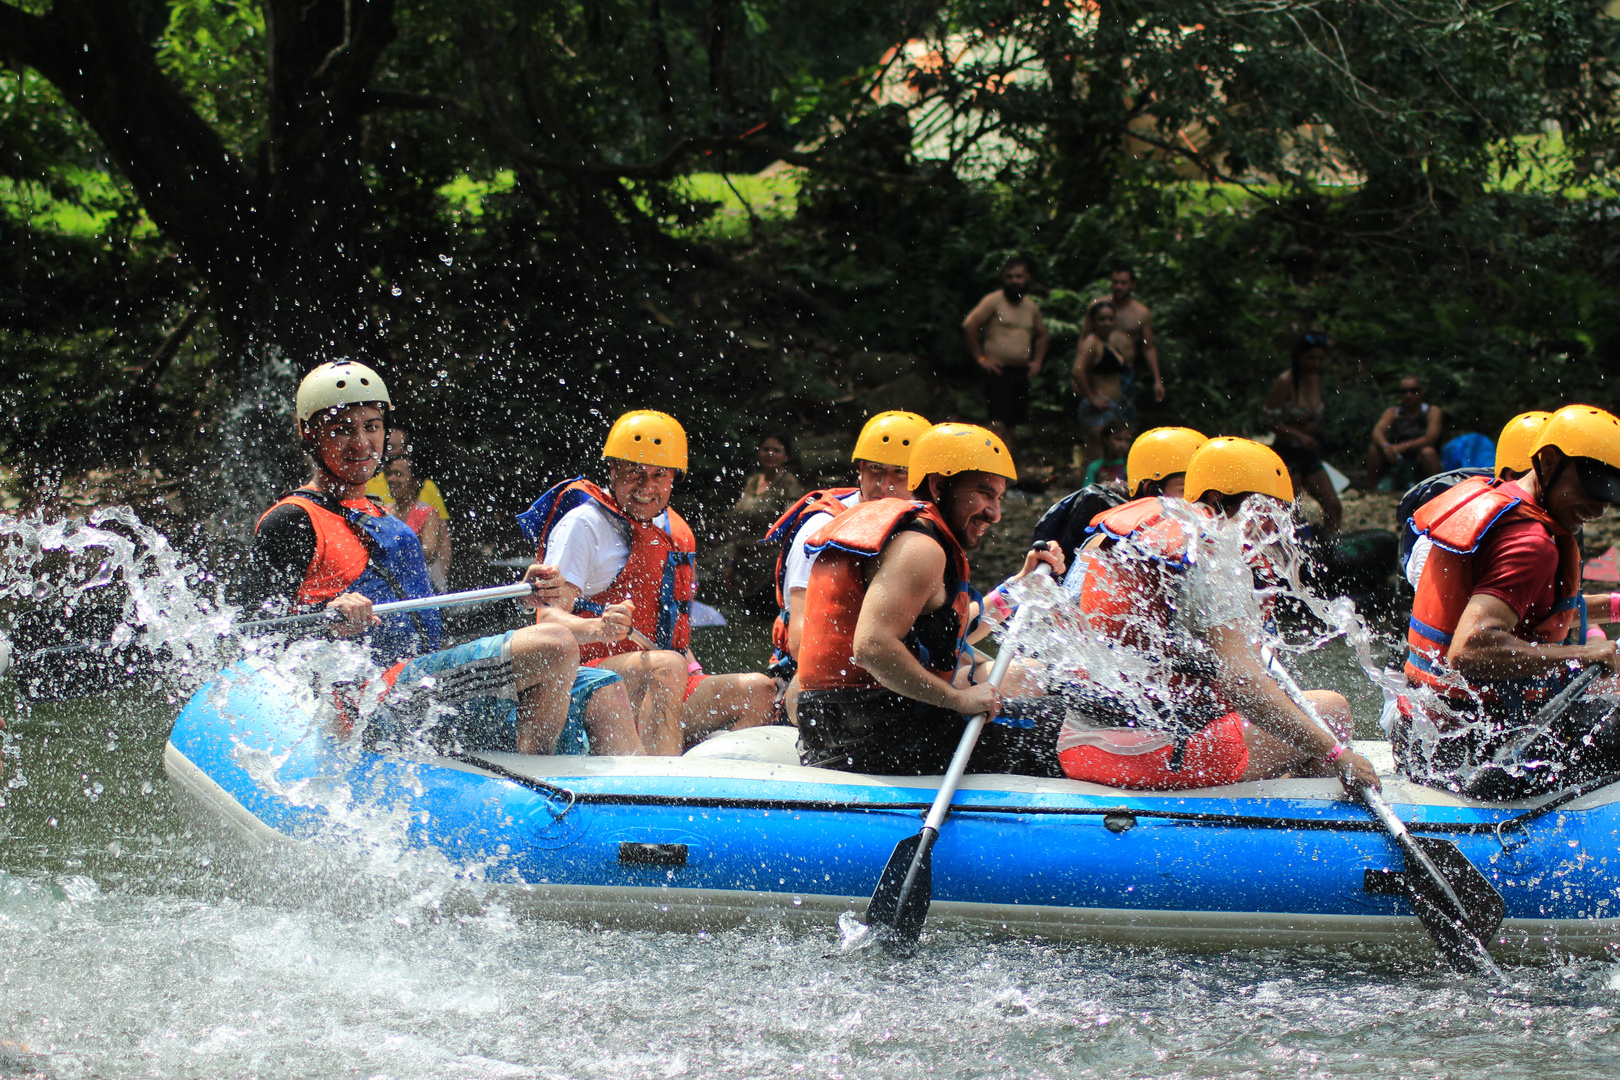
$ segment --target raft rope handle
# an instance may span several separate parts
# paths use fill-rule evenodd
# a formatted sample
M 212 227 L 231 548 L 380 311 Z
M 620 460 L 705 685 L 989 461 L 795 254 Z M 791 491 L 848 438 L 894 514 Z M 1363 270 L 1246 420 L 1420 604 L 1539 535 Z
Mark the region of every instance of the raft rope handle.
M 1523 827 L 1530 822 L 1580 798 L 1620 781 L 1620 773 L 1611 773 L 1587 781 L 1558 794 L 1524 813 L 1497 823 L 1492 830 L 1505 855 L 1512 852 L 1503 834 L 1503 830 L 1516 828 L 1524 833 L 1524 839 L 1514 846 L 1521 846 L 1529 841 L 1528 834 Z
M 548 810 L 555 821 L 559 821 L 578 804 L 578 794 L 571 789 L 529 777 L 482 758 L 459 752 L 446 752 L 440 756 L 485 770 L 502 779 L 510 781 L 553 799 L 567 798 L 567 803 L 560 811 Z

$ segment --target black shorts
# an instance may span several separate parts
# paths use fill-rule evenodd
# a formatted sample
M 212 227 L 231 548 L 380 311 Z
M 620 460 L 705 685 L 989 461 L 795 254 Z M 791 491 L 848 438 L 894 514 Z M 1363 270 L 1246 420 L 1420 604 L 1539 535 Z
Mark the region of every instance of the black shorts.
M 1005 367 L 1000 374 L 983 370 L 984 388 L 989 422 L 1013 426 L 1029 423 L 1030 385 L 1027 367 Z
M 881 775 L 939 775 L 947 771 L 968 718 L 947 709 L 928 705 L 883 689 L 804 690 L 797 701 L 802 765 Z M 986 725 L 967 767 L 970 773 L 1006 773 L 1047 777 L 1062 777 L 1056 754 L 1056 740 L 1061 717 L 1042 714 L 1027 720 L 1001 719 Z
M 1549 731 L 1529 743 L 1512 761 L 1494 762 L 1495 753 L 1525 731 L 1523 715 L 1505 721 L 1457 712 L 1465 726 L 1439 737 L 1414 737 L 1412 720 L 1401 715 L 1391 731 L 1392 748 L 1398 771 L 1418 783 L 1483 800 L 1517 800 L 1560 790 L 1604 775 L 1620 773 L 1620 704 L 1611 698 L 1590 697 L 1573 703 L 1551 726 Z
M 1305 449 L 1279 439 L 1273 444 L 1273 449 L 1292 473 L 1303 479 L 1325 470 L 1323 460 L 1318 452 Z

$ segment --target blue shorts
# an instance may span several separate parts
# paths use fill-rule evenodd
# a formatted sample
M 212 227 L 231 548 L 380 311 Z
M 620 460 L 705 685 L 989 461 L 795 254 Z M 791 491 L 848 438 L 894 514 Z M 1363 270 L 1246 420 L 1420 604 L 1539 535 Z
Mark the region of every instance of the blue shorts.
M 504 634 L 486 637 L 409 660 L 401 666 L 371 725 L 379 740 L 397 744 L 418 738 L 434 745 L 457 745 L 466 751 L 517 752 L 516 712 L 518 698 L 510 644 L 515 630 Z M 567 718 L 553 754 L 578 755 L 590 753 L 583 717 L 593 693 L 622 679 L 616 672 L 580 666 L 571 689 Z

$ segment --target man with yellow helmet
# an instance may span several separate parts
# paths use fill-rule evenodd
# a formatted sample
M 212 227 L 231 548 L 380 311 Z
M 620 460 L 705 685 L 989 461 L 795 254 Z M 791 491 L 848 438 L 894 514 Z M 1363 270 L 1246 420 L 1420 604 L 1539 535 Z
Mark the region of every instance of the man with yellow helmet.
M 622 674 L 637 706 L 641 736 L 650 754 L 679 755 L 687 743 L 718 728 L 755 726 L 766 721 L 774 700 L 774 680 L 758 672 L 708 677 L 690 651 L 691 605 L 695 596 L 695 538 L 688 524 L 670 506 L 676 479 L 688 469 L 688 444 L 685 430 L 672 416 L 655 410 L 635 410 L 618 417 L 605 440 L 602 456 L 609 470 L 606 490 L 581 476 L 549 489 L 519 519 L 527 536 L 537 543 L 541 562 L 558 568 L 559 577 L 541 590 L 545 604 L 588 617 L 598 616 L 608 604 L 633 603 L 633 638 L 582 646 L 583 663 Z
M 1129 500 L 1162 495 L 1179 499 L 1182 495 L 1185 470 L 1192 455 L 1207 439 L 1202 433 L 1186 427 L 1162 427 L 1146 431 L 1132 443 L 1126 458 L 1126 495 L 1120 495 L 1116 486 L 1089 485 L 1055 503 L 1037 523 L 1034 536 L 1035 542 L 1056 541 L 1069 560 L 1085 541 L 1094 517 Z
M 1236 588 L 1197 556 L 1217 518 L 1235 518 L 1250 500 L 1265 500 L 1283 512 L 1295 497 L 1287 466 L 1272 449 L 1245 439 L 1222 437 L 1203 442 L 1183 463 L 1185 501 L 1165 495 L 1141 498 L 1098 516 L 1086 550 L 1078 602 L 1091 630 L 1109 638 L 1154 674 L 1142 680 L 1142 695 L 1159 706 L 1147 713 L 1122 700 L 1112 726 L 1066 729 L 1058 744 L 1058 760 L 1069 777 L 1112 786 L 1158 790 L 1211 786 L 1284 775 L 1354 775 L 1361 783 L 1378 786 L 1373 766 L 1344 743 L 1351 721 L 1347 700 L 1332 691 L 1309 692 L 1317 711 L 1337 731 L 1326 731 L 1313 722 L 1267 674 L 1259 643 L 1262 612 L 1246 577 Z
M 420 544 L 407 524 L 386 514 L 365 489 L 381 464 L 392 402 L 381 376 L 362 363 L 339 361 L 320 365 L 302 379 L 296 402 L 298 436 L 314 467 L 311 480 L 276 503 L 257 523 L 250 564 L 249 604 L 277 614 L 325 607 L 344 616 L 334 629 L 337 636 L 361 638 L 386 670 L 367 690 L 381 696 L 367 739 L 409 744 L 453 742 L 469 749 L 539 753 L 582 753 L 588 744 L 595 753 L 641 753 L 628 700 L 617 678 L 578 667 L 579 641 L 624 635 L 629 629 L 627 612 L 615 608 L 611 619 L 592 622 L 556 614 L 535 626 L 439 651 L 439 613 L 429 610 L 379 620 L 372 612 L 373 603 L 422 597 L 434 592 Z M 535 566 L 529 576 L 543 577 L 548 570 Z
M 1620 419 L 1591 405 L 1569 405 L 1550 416 L 1536 437 L 1525 474 L 1514 480 L 1477 477 L 1461 482 L 1414 513 L 1414 528 L 1435 541 L 1418 584 L 1408 629 L 1407 694 L 1393 723 L 1392 740 L 1400 766 L 1416 779 L 1488 798 L 1517 798 L 1553 789 L 1620 768 L 1620 728 L 1612 708 L 1596 698 L 1575 702 L 1533 741 L 1514 752 L 1519 728 L 1583 666 L 1602 665 L 1610 675 L 1620 671 L 1615 643 L 1582 644 L 1579 548 L 1573 534 L 1620 499 Z
M 1493 469 L 1460 468 L 1432 476 L 1415 485 L 1402 496 L 1397 508 L 1397 521 L 1400 526 L 1400 560 L 1406 576 L 1413 588 L 1417 586 L 1432 543 L 1430 539 L 1418 536 L 1411 523 L 1412 516 L 1418 508 L 1464 480 L 1478 476 L 1494 476 L 1500 480 L 1515 480 L 1531 471 L 1531 452 L 1542 429 L 1552 414 L 1542 410 L 1532 410 L 1513 417 L 1504 427 L 1497 441 Z
M 993 687 L 970 683 L 972 664 L 962 665 L 973 600 L 967 555 L 1000 518 L 1000 502 L 1016 471 L 1005 444 L 987 428 L 949 422 L 928 429 L 917 440 L 907 467 L 911 499 L 885 498 L 863 503 L 832 519 L 809 541 L 808 550 L 816 556 L 809 578 L 798 659 L 801 690 L 798 705 L 801 759 L 805 765 L 883 774 L 922 775 L 942 772 L 950 761 L 962 731 L 962 716 L 999 711 L 1001 697 Z M 1005 771 L 993 737 L 989 731 L 969 767 L 979 771 Z M 1031 552 L 1019 577 L 1044 560 L 1062 570 L 1060 554 Z
M 772 632 L 776 654 L 772 661 L 779 674 L 791 680 L 797 668 L 794 659 L 802 633 L 805 593 L 816 556 L 807 550 L 809 539 L 832 519 L 863 502 L 909 495 L 906 476 L 912 449 L 917 439 L 931 426 L 928 420 L 915 413 L 893 410 L 878 413 L 867 420 L 857 439 L 852 456 L 858 486 L 811 491 L 792 506 L 774 523 L 761 542 L 783 544 L 776 566 L 777 601 L 781 610 Z

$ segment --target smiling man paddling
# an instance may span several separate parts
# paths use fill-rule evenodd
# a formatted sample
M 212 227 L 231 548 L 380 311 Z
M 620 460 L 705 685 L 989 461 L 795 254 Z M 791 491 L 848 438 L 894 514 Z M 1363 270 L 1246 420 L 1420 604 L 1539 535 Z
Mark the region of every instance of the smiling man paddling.
M 1407 682 L 1416 692 L 1404 699 L 1391 736 L 1399 766 L 1418 780 L 1488 798 L 1516 798 L 1564 786 L 1620 768 L 1620 722 L 1611 699 L 1589 698 L 1567 708 L 1545 733 L 1506 761 L 1495 761 L 1498 751 L 1514 742 L 1531 716 L 1583 666 L 1602 665 L 1612 674 L 1620 671 L 1615 643 L 1583 644 L 1580 612 L 1580 553 L 1573 534 L 1620 499 L 1620 419 L 1595 407 L 1571 404 L 1551 415 L 1537 437 L 1528 472 L 1512 482 L 1479 476 L 1462 482 L 1419 508 L 1412 518 L 1416 531 L 1434 542 L 1419 579 L 1408 630 Z
M 888 498 L 865 502 L 837 517 L 810 541 L 809 550 L 818 554 L 810 573 L 799 658 L 800 757 L 805 765 L 893 775 L 922 775 L 944 772 L 961 737 L 963 716 L 999 712 L 1001 697 L 995 688 L 970 682 L 971 662 L 959 666 L 959 656 L 973 656 L 966 643 L 974 604 L 967 555 L 1000 518 L 1000 503 L 1015 470 L 1004 442 L 983 427 L 951 423 L 934 426 L 919 438 L 908 463 L 912 499 Z M 1001 733 L 988 728 L 969 766 L 975 771 L 1000 771 L 1013 754 L 1000 744 Z M 1060 553 L 1030 553 L 1018 577 L 1026 576 L 1043 560 L 1062 570 Z
M 537 543 L 543 560 L 559 567 L 560 577 L 543 583 L 540 596 L 549 607 L 594 619 L 608 605 L 629 600 L 635 605 L 634 624 L 643 642 L 616 641 L 584 646 L 581 651 L 585 664 L 620 673 L 627 681 L 643 740 L 652 755 L 679 755 L 687 743 L 719 728 L 757 726 L 767 719 L 776 694 L 774 680 L 760 672 L 707 676 L 691 651 L 691 606 L 696 590 L 695 536 L 670 503 L 677 479 L 688 466 L 687 433 L 673 417 L 655 410 L 637 410 L 620 415 L 609 432 L 601 455 L 609 467 L 606 490 L 582 477 L 548 489 L 519 519 L 527 535 Z
M 277 502 L 258 522 L 252 551 L 249 602 L 275 614 L 325 607 L 344 616 L 334 629 L 338 637 L 364 637 L 376 661 L 391 666 L 368 690 L 384 697 L 369 738 L 395 742 L 423 738 L 435 745 L 525 753 L 584 752 L 587 734 L 596 753 L 635 754 L 642 751 L 619 679 L 578 666 L 578 642 L 622 637 L 630 630 L 628 606 L 609 620 L 583 620 L 556 613 L 535 626 L 438 651 L 440 627 L 437 611 L 427 610 L 380 619 L 371 612 L 374 603 L 430 596 L 434 591 L 420 543 L 408 525 L 384 512 L 365 490 L 381 464 L 392 402 L 381 376 L 363 364 L 341 361 L 321 365 L 304 377 L 297 395 L 298 435 L 315 468 L 309 481 Z M 555 577 L 552 568 L 534 566 L 530 577 Z

